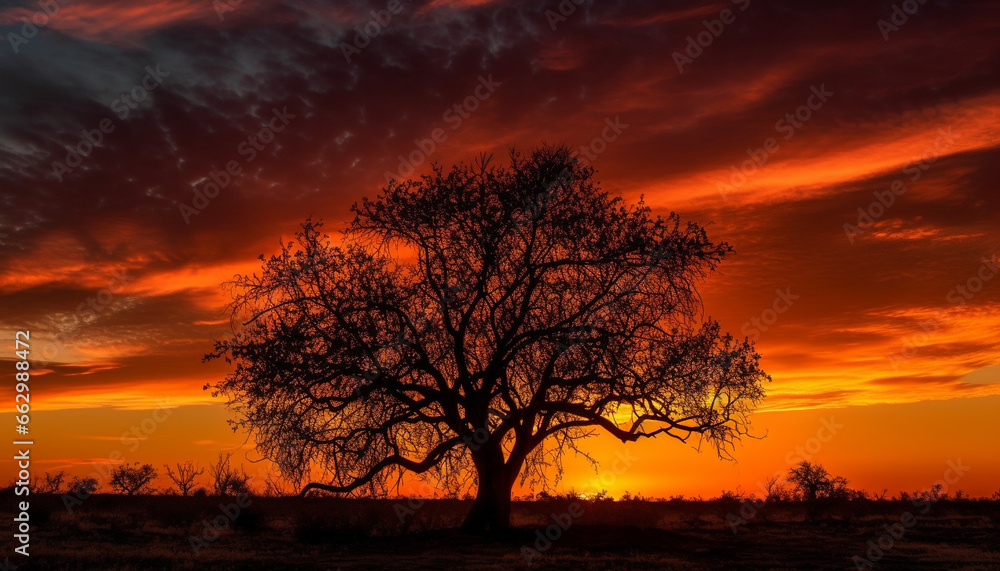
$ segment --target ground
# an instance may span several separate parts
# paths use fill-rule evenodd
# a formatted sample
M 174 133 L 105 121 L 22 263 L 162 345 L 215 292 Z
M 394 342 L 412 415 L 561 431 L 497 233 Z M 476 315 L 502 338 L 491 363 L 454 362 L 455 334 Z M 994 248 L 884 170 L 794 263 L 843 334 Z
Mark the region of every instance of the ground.
M 68 512 L 59 496 L 32 496 L 31 566 L 18 554 L 8 558 L 23 570 L 270 569 L 348 570 L 353 569 L 846 569 L 1000 569 L 1000 505 L 996 502 L 958 502 L 944 500 L 915 507 L 911 502 L 849 502 L 812 512 L 798 502 L 774 503 L 755 511 L 737 501 L 598 502 L 566 499 L 514 503 L 514 530 L 501 537 L 470 536 L 454 530 L 471 502 L 456 500 L 357 500 L 330 498 L 252 498 L 241 507 L 237 498 L 126 497 L 97 494 Z M 745 525 L 732 526 L 741 507 L 750 518 Z M 213 519 L 223 530 L 217 534 L 209 527 Z M 3 499 L 3 507 L 14 505 L 12 497 Z M 10 522 L 11 512 L 0 511 L 0 516 Z M 13 546 L 6 546 L 2 555 L 12 554 Z M 547 532 L 556 540 L 540 539 Z

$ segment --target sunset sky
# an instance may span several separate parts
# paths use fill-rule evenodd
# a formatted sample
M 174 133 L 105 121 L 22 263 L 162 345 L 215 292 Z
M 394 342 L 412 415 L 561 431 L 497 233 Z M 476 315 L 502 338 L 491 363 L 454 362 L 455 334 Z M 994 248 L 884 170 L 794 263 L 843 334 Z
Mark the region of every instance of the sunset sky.
M 1000 490 L 1000 265 L 1000 3 L 927 0 L 911 15 L 887 2 L 804 3 L 745 0 L 704 3 L 459 0 L 368 2 L 158 0 L 151 2 L 72 0 L 49 16 L 31 1 L 0 8 L 0 337 L 12 361 L 15 331 L 31 330 L 33 368 L 31 429 L 35 469 L 86 475 L 117 450 L 129 462 L 211 461 L 222 450 L 256 461 L 252 443 L 226 425 L 231 413 L 202 386 L 226 375 L 226 363 L 200 361 L 229 328 L 221 282 L 259 268 L 258 254 L 272 254 L 308 216 L 325 219 L 330 232 L 345 227 L 351 204 L 376 191 L 416 156 L 414 175 L 488 153 L 566 142 L 593 166 L 603 189 L 706 225 L 711 239 L 730 243 L 737 252 L 701 285 L 706 312 L 739 338 L 754 337 L 772 382 L 752 428 L 758 439 L 744 439 L 732 463 L 665 438 L 628 446 L 601 436 L 585 445 L 604 466 L 597 488 L 655 496 L 716 495 L 723 489 L 755 490 L 757 482 L 801 459 L 815 459 L 859 489 L 926 490 L 956 461 L 971 468 L 954 487 L 982 496 Z M 593 469 L 574 461 L 559 488 L 595 492 Z M 13 363 L 7 363 L 2 424 L 13 434 Z M 216 188 L 219 195 L 201 202 L 195 192 Z M 3 480 L 13 474 L 13 462 L 5 460 Z M 610 472 L 624 455 L 626 469 Z

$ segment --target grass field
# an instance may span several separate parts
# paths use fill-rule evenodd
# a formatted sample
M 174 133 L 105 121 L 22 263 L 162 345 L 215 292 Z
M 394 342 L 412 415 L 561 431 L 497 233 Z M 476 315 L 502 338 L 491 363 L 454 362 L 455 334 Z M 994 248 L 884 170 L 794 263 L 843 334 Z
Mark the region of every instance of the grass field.
M 455 531 L 470 503 L 462 500 L 433 500 L 407 505 L 407 501 L 324 498 L 253 498 L 236 512 L 237 498 L 95 495 L 69 513 L 59 496 L 32 496 L 31 564 L 20 569 L 75 570 L 240 569 L 640 569 L 858 569 L 853 556 L 867 557 L 870 541 L 888 546 L 889 529 L 901 533 L 873 564 L 875 569 L 1000 569 L 1000 503 L 938 500 L 923 513 L 908 501 L 852 501 L 824 507 L 810 520 L 810 511 L 800 502 L 769 503 L 733 533 L 732 517 L 742 506 L 736 501 L 609 502 L 561 499 L 514 503 L 513 530 L 501 537 L 477 537 Z M 206 530 L 207 521 L 225 529 L 216 534 Z M 10 561 L 21 566 L 23 558 L 15 555 Z M 547 531 L 555 540 L 538 539 Z M 5 498 L 4 509 L 13 504 L 13 498 Z M 0 513 L 9 522 L 11 513 Z

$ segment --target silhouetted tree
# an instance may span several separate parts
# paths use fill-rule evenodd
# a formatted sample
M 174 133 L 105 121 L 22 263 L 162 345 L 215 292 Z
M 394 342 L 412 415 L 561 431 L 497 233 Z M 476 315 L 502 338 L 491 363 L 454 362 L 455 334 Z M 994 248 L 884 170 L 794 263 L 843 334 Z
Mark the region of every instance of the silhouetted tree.
M 209 473 L 213 479 L 213 491 L 215 495 L 222 496 L 234 496 L 242 494 L 249 494 L 251 491 L 249 483 L 251 476 L 247 475 L 242 466 L 238 469 L 231 466 L 230 462 L 232 454 L 228 453 L 224 455 L 220 453 L 216 464 L 209 466 Z
M 100 488 L 100 484 L 96 478 L 92 477 L 75 477 L 69 482 L 67 492 L 86 497 L 94 493 Z
M 41 477 L 33 479 L 32 488 L 32 493 L 45 494 L 58 494 L 61 492 L 64 480 L 66 475 L 64 471 L 60 471 L 51 475 L 48 471 L 44 473 L 44 482 Z
M 133 464 L 126 463 L 116 467 L 111 470 L 111 476 L 110 485 L 116 492 L 128 495 L 145 494 L 151 493 L 153 491 L 151 484 L 158 474 L 156 469 L 150 464 L 140 464 L 137 461 Z
M 790 493 L 781 482 L 780 473 L 766 478 L 763 483 L 764 499 L 766 501 L 781 501 L 789 499 Z
M 175 474 L 168 465 L 164 464 L 168 476 L 177 487 L 182 496 L 189 496 L 196 486 L 195 478 L 205 472 L 204 468 L 198 470 L 197 465 L 190 460 L 183 464 L 176 463 L 177 472 Z
M 736 341 L 703 315 L 695 283 L 716 267 L 732 248 L 709 241 L 703 228 L 676 216 L 654 217 L 647 205 L 628 206 L 595 186 L 591 169 L 580 166 L 565 147 L 539 149 L 526 156 L 512 151 L 510 166 L 495 166 L 488 157 L 406 182 L 391 181 L 377 198 L 353 205 L 354 217 L 341 244 L 332 244 L 319 223 L 309 220 L 277 256 L 263 257 L 263 273 L 237 276 L 232 282 L 234 333 L 205 358 L 226 358 L 236 369 L 214 388 L 239 412 L 235 424 L 253 434 L 260 450 L 293 477 L 323 472 L 302 490 L 387 492 L 408 470 L 435 480 L 455 491 L 474 479 L 478 492 L 463 526 L 471 530 L 501 529 L 509 525 L 511 488 L 516 481 L 545 486 L 561 477 L 563 453 L 576 449 L 578 440 L 602 430 L 624 442 L 664 435 L 684 441 L 697 434 L 723 456 L 748 427 L 748 415 L 763 396 L 764 375 L 750 341 Z
M 847 480 L 842 477 L 832 477 L 821 464 L 802 461 L 790 469 L 786 480 L 793 485 L 801 498 L 806 501 L 814 501 L 820 498 L 844 497 L 848 495 Z

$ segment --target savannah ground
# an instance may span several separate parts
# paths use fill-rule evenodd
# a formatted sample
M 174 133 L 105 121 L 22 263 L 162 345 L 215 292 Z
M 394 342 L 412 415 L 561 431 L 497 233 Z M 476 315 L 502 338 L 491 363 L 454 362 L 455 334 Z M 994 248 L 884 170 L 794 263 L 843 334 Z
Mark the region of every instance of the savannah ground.
M 558 499 L 514 503 L 511 532 L 499 537 L 474 536 L 455 531 L 472 502 L 461 500 L 408 501 L 323 498 L 253 498 L 217 537 L 205 532 L 205 521 L 225 516 L 220 505 L 232 504 L 237 498 L 95 495 L 69 513 L 59 496 L 32 496 L 31 564 L 20 569 L 83 570 L 210 569 L 223 570 L 250 569 L 686 569 L 856 569 L 855 556 L 865 557 L 870 541 L 888 543 L 886 527 L 900 522 L 905 512 L 914 513 L 915 521 L 884 553 L 873 569 L 1000 569 L 1000 502 L 938 500 L 925 513 L 908 501 L 853 501 L 824 506 L 811 522 L 807 506 L 800 502 L 773 502 L 764 506 L 735 535 L 726 515 L 740 513 L 739 500 L 605 501 Z M 554 518 L 570 525 L 547 549 L 544 542 L 537 544 L 538 534 L 554 523 Z M 206 540 L 195 554 L 192 536 Z M 15 555 L 9 562 L 22 566 L 24 559 Z M 529 567 L 525 553 L 536 553 Z M 10 512 L 0 512 L 0 516 L 10 522 Z

